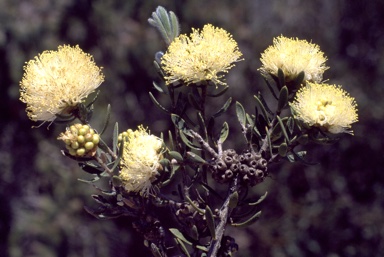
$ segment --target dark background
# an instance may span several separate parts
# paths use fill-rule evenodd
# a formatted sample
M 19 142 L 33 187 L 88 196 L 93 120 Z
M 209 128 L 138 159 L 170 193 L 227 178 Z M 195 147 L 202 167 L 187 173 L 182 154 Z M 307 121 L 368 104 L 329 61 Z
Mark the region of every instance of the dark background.
M 359 122 L 354 125 L 355 136 L 343 135 L 339 143 L 325 147 L 314 147 L 307 158 L 320 163 L 314 166 L 284 163 L 270 167 L 272 177 L 253 190 L 261 195 L 266 191 L 270 193 L 262 207 L 263 213 L 259 222 L 249 228 L 234 231 L 241 251 L 237 256 L 319 256 L 324 257 L 359 256 L 384 256 L 384 181 L 383 170 L 384 62 L 384 1 L 330 0 L 296 0 L 192 1 L 182 0 L 176 1 L 54 0 L 0 0 L 0 108 L 1 112 L 0 137 L 0 256 L 38 256 L 42 257 L 103 256 L 143 256 L 138 254 L 144 247 L 141 240 L 131 232 L 131 225 L 124 219 L 98 221 L 83 210 L 84 205 L 93 205 L 90 195 L 96 192 L 92 187 L 77 180 L 82 174 L 76 163 L 60 155 L 60 143 L 55 139 L 64 128 L 53 124 L 48 131 L 45 125 L 37 129 L 30 128 L 33 124 L 26 116 L 24 104 L 19 101 L 18 85 L 22 76 L 24 63 L 44 50 L 55 49 L 61 44 L 79 44 L 84 51 L 92 54 L 97 64 L 104 67 L 105 81 L 101 87 L 101 92 L 92 124 L 96 128 L 100 127 L 107 103 L 112 103 L 112 122 L 119 121 L 120 128 L 125 129 L 143 124 L 156 134 L 167 130 L 168 117 L 152 105 L 148 93 L 156 76 L 152 63 L 155 52 L 165 47 L 156 31 L 148 25 L 147 20 L 158 4 L 174 11 L 179 17 L 183 33 L 189 33 L 192 27 L 199 28 L 208 23 L 224 28 L 232 34 L 245 58 L 228 74 L 229 93 L 251 113 L 255 105 L 251 96 L 259 91 L 265 91 L 265 86 L 258 71 L 260 54 L 272 42 L 272 38 L 281 35 L 309 40 L 319 45 L 328 58 L 327 65 L 331 67 L 323 76 L 332 84 L 341 84 L 358 102 Z M 239 131 L 233 107 L 226 118 L 233 132 Z M 242 143 L 234 134 L 226 146 L 241 147 Z M 225 98 L 211 100 L 213 105 L 224 104 Z M 166 105 L 165 99 L 159 98 Z

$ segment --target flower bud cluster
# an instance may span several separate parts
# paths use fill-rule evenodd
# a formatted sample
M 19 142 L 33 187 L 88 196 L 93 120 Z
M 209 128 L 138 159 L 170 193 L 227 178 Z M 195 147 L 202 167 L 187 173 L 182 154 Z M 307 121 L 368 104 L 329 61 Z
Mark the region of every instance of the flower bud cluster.
M 97 147 L 100 140 L 100 136 L 88 125 L 79 124 L 73 124 L 67 129 L 65 133 L 61 133 L 58 139 L 64 141 L 67 149 L 70 155 L 74 156 L 79 157 L 93 156 L 96 152 Z
M 234 177 L 238 175 L 240 182 L 246 185 L 253 186 L 263 181 L 267 174 L 267 162 L 259 153 L 247 151 L 241 154 L 237 154 L 234 149 L 228 149 L 223 152 L 220 158 L 216 158 L 212 160 L 213 162 L 211 166 L 212 176 L 214 179 L 220 183 L 226 183 Z

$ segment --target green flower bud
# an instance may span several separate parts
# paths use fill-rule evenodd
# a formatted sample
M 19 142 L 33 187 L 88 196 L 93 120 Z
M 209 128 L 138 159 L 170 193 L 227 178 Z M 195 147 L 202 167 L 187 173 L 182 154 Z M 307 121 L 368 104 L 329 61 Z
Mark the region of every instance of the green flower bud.
M 90 126 L 88 125 L 83 125 L 82 128 L 86 130 L 86 132 L 87 134 L 90 130 Z
M 83 135 L 79 135 L 77 138 L 77 142 L 80 144 L 83 144 L 85 141 L 85 137 Z
M 80 148 L 76 150 L 76 155 L 81 157 L 82 156 L 86 153 L 86 150 L 84 148 Z
M 70 131 L 73 135 L 77 135 L 78 131 L 76 127 L 73 125 L 70 126 Z
M 74 125 L 77 130 L 78 130 L 83 127 L 83 125 L 78 123 Z
M 85 128 L 81 128 L 78 130 L 78 134 L 80 135 L 84 135 L 87 134 L 87 129 Z
M 78 149 L 80 145 L 79 144 L 78 142 L 72 142 L 71 147 L 73 149 Z
M 87 142 L 91 142 L 93 137 L 93 135 L 89 133 L 88 132 L 85 136 L 85 141 Z
M 90 150 L 94 148 L 94 144 L 91 142 L 87 142 L 87 144 L 86 142 L 84 146 L 86 150 Z
M 100 140 L 100 136 L 98 134 L 94 134 L 92 137 L 92 141 L 96 146 L 98 144 Z

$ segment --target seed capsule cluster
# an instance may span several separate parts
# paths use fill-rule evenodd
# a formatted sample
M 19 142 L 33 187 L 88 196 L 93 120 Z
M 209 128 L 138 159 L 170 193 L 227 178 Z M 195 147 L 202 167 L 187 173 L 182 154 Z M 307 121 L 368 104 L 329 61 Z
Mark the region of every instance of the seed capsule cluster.
M 259 153 L 247 151 L 241 154 L 237 154 L 234 149 L 228 149 L 223 152 L 220 158 L 216 158 L 212 160 L 212 164 L 210 168 L 212 172 L 212 177 L 220 183 L 226 183 L 231 180 L 234 176 L 238 175 L 241 183 L 246 185 L 253 186 L 263 181 L 267 174 L 267 162 Z
M 79 124 L 75 124 L 66 129 L 66 133 L 61 133 L 58 139 L 64 141 L 67 149 L 70 155 L 80 157 L 93 156 L 96 152 L 97 147 L 100 140 L 100 136 L 88 125 Z

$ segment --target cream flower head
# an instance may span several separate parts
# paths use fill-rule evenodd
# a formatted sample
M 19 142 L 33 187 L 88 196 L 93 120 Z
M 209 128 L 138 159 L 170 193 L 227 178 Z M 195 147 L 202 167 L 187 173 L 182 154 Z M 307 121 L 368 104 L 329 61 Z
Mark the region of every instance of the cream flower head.
M 45 51 L 27 63 L 24 67 L 24 74 L 20 84 L 20 100 L 28 105 L 26 109 L 29 118 L 34 121 L 54 121 L 57 115 L 68 114 L 103 82 L 104 78 L 99 67 L 95 64 L 91 55 L 85 53 L 77 46 L 73 47 L 65 45 L 59 46 L 57 51 Z
M 350 130 L 351 124 L 358 121 L 357 109 L 357 105 L 354 98 L 349 96 L 350 95 L 339 86 L 325 84 L 307 83 L 307 85 L 301 88 L 296 95 L 294 101 L 291 105 L 294 111 L 295 116 L 309 126 L 316 126 L 322 128 L 331 133 L 335 134 L 345 132 L 353 134 L 352 130 Z
M 269 46 L 261 55 L 262 67 L 259 69 L 263 76 L 267 77 L 271 75 L 277 76 L 278 69 L 280 69 L 284 72 L 286 81 L 289 82 L 295 79 L 300 72 L 304 71 L 305 76 L 304 80 L 312 82 L 321 83 L 324 71 L 328 69 L 325 65 L 326 58 L 318 45 L 310 43 L 305 40 L 294 39 L 281 36 L 273 39 L 273 45 Z
M 174 40 L 170 45 L 167 51 L 161 59 L 162 66 L 166 74 L 165 79 L 167 85 L 180 80 L 187 84 L 196 83 L 202 81 L 209 80 L 216 84 L 227 85 L 222 81 L 223 73 L 227 73 L 229 69 L 233 67 L 235 62 L 241 61 L 242 54 L 239 50 L 236 42 L 228 32 L 220 28 L 216 28 L 209 24 L 204 26 L 201 32 L 198 29 L 194 29 L 190 36 L 185 35 L 181 35 Z
M 159 138 L 150 134 L 140 125 L 137 130 L 134 131 L 130 129 L 124 132 L 119 135 L 119 141 L 124 140 L 124 146 L 120 164 L 121 169 L 119 175 L 124 185 L 125 189 L 129 192 L 139 192 L 145 195 L 147 195 L 158 174 L 158 171 L 161 166 L 159 162 L 161 160 L 163 152 L 162 153 L 163 141 Z

